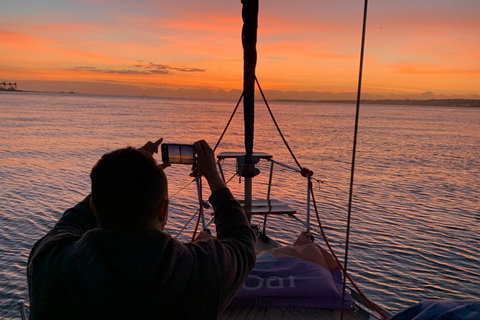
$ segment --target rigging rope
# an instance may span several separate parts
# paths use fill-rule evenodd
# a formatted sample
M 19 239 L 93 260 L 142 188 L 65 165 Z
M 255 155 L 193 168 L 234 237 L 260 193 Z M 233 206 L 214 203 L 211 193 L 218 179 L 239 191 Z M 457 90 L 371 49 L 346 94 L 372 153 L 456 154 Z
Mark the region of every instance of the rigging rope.
M 196 178 L 197 182 L 197 186 L 199 203 L 198 217 L 197 221 L 191 241 L 192 243 L 195 239 L 195 238 L 198 228 L 200 221 L 203 216 L 203 208 L 202 189 L 202 181 L 201 176 L 197 176 Z
M 270 108 L 267 100 L 265 96 L 257 78 L 255 76 L 255 80 L 262 96 L 266 106 L 278 131 L 283 141 L 297 165 L 301 170 L 303 169 L 293 152 L 287 142 L 277 123 L 275 118 Z
M 213 153 L 216 150 L 223 137 L 227 130 L 238 108 L 240 103 L 241 102 L 244 95 L 244 93 L 243 91 L 230 118 L 220 137 L 215 146 L 213 149 Z
M 309 175 L 308 179 L 310 192 L 312 197 L 312 203 L 313 203 L 316 216 L 320 231 L 321 234 L 325 243 L 336 262 L 339 267 L 345 276 L 363 299 L 368 303 L 368 305 L 382 317 L 383 320 L 388 318 L 372 301 L 367 298 L 356 284 L 351 278 L 345 271 L 344 268 L 332 248 L 329 242 L 323 229 L 318 210 L 313 189 L 313 185 Z M 346 280 L 344 277 L 344 293 L 345 289 Z M 342 301 L 343 306 L 344 301 Z
M 186 188 L 193 182 L 196 180 L 194 179 L 193 179 L 183 187 L 181 188 L 171 196 L 169 196 L 169 198 L 170 200 L 176 197 L 176 195 L 182 191 Z
M 192 216 L 190 219 L 182 228 L 175 236 L 174 238 L 178 238 L 179 235 L 182 234 L 182 233 L 188 225 L 189 223 L 190 225 L 190 223 L 199 211 L 198 209 L 197 212 L 193 215 Z
M 353 192 L 355 164 L 357 144 L 358 128 L 360 106 L 361 88 L 362 84 L 363 66 L 365 43 L 366 28 L 367 18 L 368 0 L 364 0 L 364 5 L 363 20 L 361 44 L 360 57 L 358 84 L 356 105 L 356 109 L 355 124 L 353 145 L 351 169 L 350 184 L 349 199 L 348 203 L 347 226 L 345 248 L 343 282 L 342 301 L 342 305 L 344 304 L 345 296 L 346 280 L 348 269 L 348 263 L 349 241 L 350 235 L 351 215 Z M 344 309 L 342 308 L 341 320 L 343 320 L 344 313 Z M 383 316 L 384 317 L 383 313 L 379 313 Z

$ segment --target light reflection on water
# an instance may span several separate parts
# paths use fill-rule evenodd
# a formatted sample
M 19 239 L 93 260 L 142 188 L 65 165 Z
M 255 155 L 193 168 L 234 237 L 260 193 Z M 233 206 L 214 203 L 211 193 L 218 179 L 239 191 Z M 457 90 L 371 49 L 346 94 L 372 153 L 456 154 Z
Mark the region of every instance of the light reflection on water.
M 480 290 L 479 201 L 480 118 L 478 109 L 428 108 L 405 106 L 367 106 L 362 107 L 361 116 L 350 249 L 349 269 L 359 285 L 371 299 L 394 311 L 425 298 L 476 298 Z M 29 251 L 34 242 L 52 227 L 63 211 L 82 199 L 89 191 L 89 170 L 103 153 L 127 145 L 140 146 L 147 141 L 161 137 L 167 142 L 190 143 L 204 138 L 213 146 L 219 137 L 234 107 L 234 102 L 216 101 L 21 93 L 2 93 L 0 101 L 0 216 L 2 220 L 0 270 L 0 317 L 19 299 L 27 299 L 25 269 Z M 324 182 L 316 185 L 316 196 L 324 228 L 339 257 L 343 257 L 354 113 L 353 105 L 273 102 L 271 106 L 287 140 L 301 163 L 315 172 L 314 177 Z M 196 188 L 188 176 L 188 166 L 175 166 L 167 170 L 172 200 L 168 230 L 175 235 L 197 210 Z M 255 150 L 272 153 L 275 160 L 294 165 L 263 106 L 257 111 Z M 305 181 L 298 174 L 293 177 L 288 170 L 276 167 L 272 197 L 283 200 L 299 210 L 304 215 Z M 272 217 L 269 221 L 269 234 L 283 243 L 291 242 L 302 228 L 297 221 Z M 240 110 L 217 151 L 239 151 L 243 142 L 242 116 Z M 262 175 L 254 180 L 257 197 L 265 196 L 269 164 L 260 164 Z M 242 186 L 236 176 L 229 184 L 236 195 L 243 195 Z M 188 240 L 194 227 L 192 222 L 181 239 Z M 235 164 L 226 162 L 226 168 L 233 168 Z

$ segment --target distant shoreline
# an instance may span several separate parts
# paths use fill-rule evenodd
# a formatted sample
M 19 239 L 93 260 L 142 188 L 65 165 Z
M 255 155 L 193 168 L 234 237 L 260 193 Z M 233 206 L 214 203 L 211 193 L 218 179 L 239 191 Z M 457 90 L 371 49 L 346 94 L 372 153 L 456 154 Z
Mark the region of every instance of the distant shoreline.
M 359 101 L 363 104 L 385 104 L 396 105 L 417 106 L 440 107 L 459 107 L 480 108 L 480 99 L 429 99 L 425 100 L 407 99 L 389 99 L 369 100 L 365 99 Z M 275 99 L 275 101 L 296 102 L 326 103 L 347 103 L 354 104 L 358 102 L 355 100 L 307 100 L 285 99 Z
M 480 99 L 379 99 L 375 100 L 371 99 L 360 100 L 362 104 L 387 105 L 400 105 L 423 106 L 455 107 L 463 107 L 480 108 Z M 288 99 L 271 99 L 271 101 L 288 102 L 314 103 L 355 104 L 356 100 L 341 99 L 339 100 L 328 99 L 316 100 Z M 20 90 L 0 90 L 0 92 L 21 92 L 44 93 L 71 94 L 79 94 L 79 92 L 56 92 L 42 91 Z M 161 97 L 156 98 L 179 99 L 196 99 L 194 98 L 162 97 Z M 204 98 L 198 98 L 198 100 L 204 100 Z M 135 98 L 140 96 L 131 96 Z M 256 100 L 261 101 L 258 97 Z M 152 98 L 156 96 L 148 96 Z
M 366 99 L 361 101 L 362 104 L 371 104 L 394 105 L 401 105 L 424 106 L 437 106 L 460 107 L 465 107 L 480 108 L 480 99 L 429 99 L 425 100 L 407 99 L 388 99 L 370 100 Z M 357 100 L 306 100 L 284 99 L 276 99 L 275 101 L 295 102 L 299 102 L 306 103 L 304 102 L 317 103 L 344 103 L 355 104 Z
M 53 91 L 42 91 L 24 90 L 17 89 L 13 90 L 0 90 L 0 92 L 21 92 L 26 93 L 24 92 L 31 93 L 50 93 L 67 94 L 79 94 L 79 92 L 69 91 L 71 92 L 61 91 L 57 92 Z

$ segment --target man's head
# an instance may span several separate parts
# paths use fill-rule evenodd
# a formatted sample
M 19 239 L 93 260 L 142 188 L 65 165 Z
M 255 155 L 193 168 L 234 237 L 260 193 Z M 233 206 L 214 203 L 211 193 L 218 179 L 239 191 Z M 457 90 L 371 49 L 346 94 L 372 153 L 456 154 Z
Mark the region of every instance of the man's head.
M 90 175 L 92 183 L 92 200 L 100 227 L 107 229 L 140 230 L 153 229 L 166 220 L 168 200 L 167 180 L 163 171 L 157 164 L 151 155 L 141 150 L 129 147 L 105 154 L 93 168 Z

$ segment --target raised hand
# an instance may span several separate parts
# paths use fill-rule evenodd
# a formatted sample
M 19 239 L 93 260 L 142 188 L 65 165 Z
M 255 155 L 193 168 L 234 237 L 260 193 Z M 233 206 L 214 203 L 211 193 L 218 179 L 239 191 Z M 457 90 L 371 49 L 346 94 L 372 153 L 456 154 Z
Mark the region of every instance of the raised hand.
M 163 139 L 162 137 L 155 142 L 148 141 L 145 145 L 140 148 L 140 149 L 145 151 L 149 154 L 153 156 L 154 153 L 158 153 L 158 148 L 161 143 L 162 143 Z

